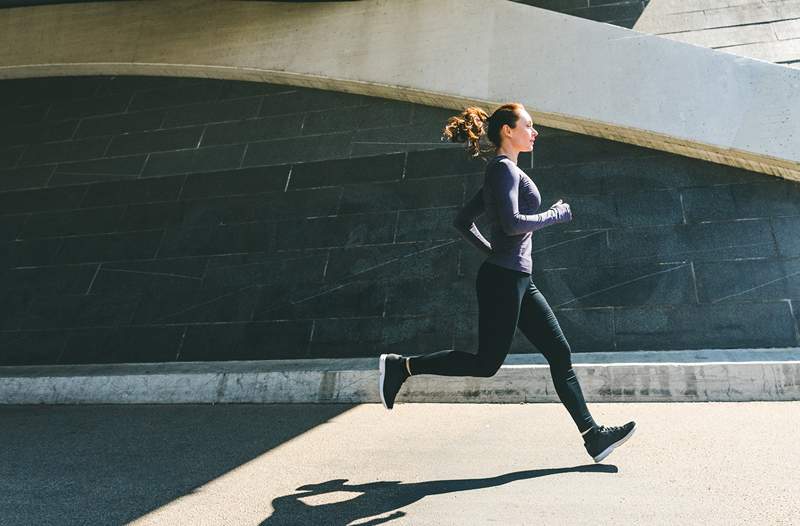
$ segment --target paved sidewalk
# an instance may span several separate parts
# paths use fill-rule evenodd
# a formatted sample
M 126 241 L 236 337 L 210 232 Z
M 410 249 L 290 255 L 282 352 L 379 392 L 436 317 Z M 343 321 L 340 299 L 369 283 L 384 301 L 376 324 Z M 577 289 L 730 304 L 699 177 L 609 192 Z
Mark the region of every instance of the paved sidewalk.
M 598 465 L 588 457 L 565 409 L 559 404 L 398 404 L 392 412 L 377 404 L 0 406 L 0 525 L 136 524 L 199 525 L 303 525 L 390 524 L 398 525 L 729 524 L 800 524 L 800 431 L 800 402 L 695 403 L 594 403 L 589 406 L 598 422 L 614 426 L 633 418 L 640 426 L 633 438 Z

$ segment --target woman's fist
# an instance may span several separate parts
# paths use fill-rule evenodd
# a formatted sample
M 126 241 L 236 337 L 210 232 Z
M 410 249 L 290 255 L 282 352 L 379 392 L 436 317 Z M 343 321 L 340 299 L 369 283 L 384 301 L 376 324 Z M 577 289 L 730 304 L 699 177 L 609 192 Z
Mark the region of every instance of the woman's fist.
M 554 210 L 556 215 L 556 222 L 559 223 L 567 222 L 571 221 L 572 217 L 570 206 L 568 203 L 564 203 L 560 198 L 557 202 L 551 205 L 550 209 Z

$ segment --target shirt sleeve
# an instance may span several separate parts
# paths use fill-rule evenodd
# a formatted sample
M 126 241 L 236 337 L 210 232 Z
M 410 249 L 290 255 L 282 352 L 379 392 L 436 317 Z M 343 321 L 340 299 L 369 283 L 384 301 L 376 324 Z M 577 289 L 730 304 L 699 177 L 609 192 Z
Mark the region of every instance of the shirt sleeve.
M 557 222 L 556 210 L 550 209 L 543 213 L 527 215 L 519 213 L 518 200 L 520 177 L 516 170 L 509 166 L 506 161 L 500 160 L 491 167 L 487 173 L 486 182 L 499 207 L 497 211 L 500 226 L 507 235 L 516 235 L 535 231 Z
M 468 241 L 480 250 L 488 255 L 492 253 L 492 248 L 490 243 L 483 237 L 473 220 L 484 213 L 485 207 L 483 197 L 483 187 L 481 187 L 469 200 L 459 212 L 454 219 L 453 224 Z

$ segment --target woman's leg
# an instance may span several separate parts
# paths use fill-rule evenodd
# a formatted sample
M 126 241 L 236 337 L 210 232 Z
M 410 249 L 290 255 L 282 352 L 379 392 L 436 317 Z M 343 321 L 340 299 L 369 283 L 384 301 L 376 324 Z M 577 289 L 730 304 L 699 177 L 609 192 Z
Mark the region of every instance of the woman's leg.
M 476 279 L 476 288 L 479 310 L 479 342 L 477 354 L 454 350 L 440 351 L 428 354 L 409 357 L 409 366 L 412 374 L 432 374 L 450 376 L 464 376 L 487 377 L 493 376 L 502 364 L 510 348 L 516 328 L 521 303 L 529 278 L 528 274 L 484 262 L 479 269 Z
M 572 367 L 570 347 L 551 308 L 545 298 L 530 278 L 522 302 L 518 324 L 520 329 L 527 338 L 545 357 L 549 363 L 552 380 L 559 398 L 570 414 L 582 435 L 596 425 L 586 405 L 579 382 Z

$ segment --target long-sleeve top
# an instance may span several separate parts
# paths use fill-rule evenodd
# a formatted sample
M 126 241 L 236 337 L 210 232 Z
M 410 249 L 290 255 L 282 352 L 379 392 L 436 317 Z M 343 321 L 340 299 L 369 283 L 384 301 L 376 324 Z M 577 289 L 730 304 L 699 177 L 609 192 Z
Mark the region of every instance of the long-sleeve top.
M 535 214 L 541 203 L 541 196 L 535 184 L 516 164 L 504 155 L 498 155 L 488 161 L 485 171 L 484 184 L 468 201 L 456 216 L 453 224 L 469 242 L 487 254 L 486 261 L 507 268 L 531 274 L 533 269 L 531 254 L 532 242 L 532 232 L 557 222 L 557 212 L 551 209 L 539 214 Z M 491 244 L 482 236 L 473 221 L 485 212 L 491 227 Z

